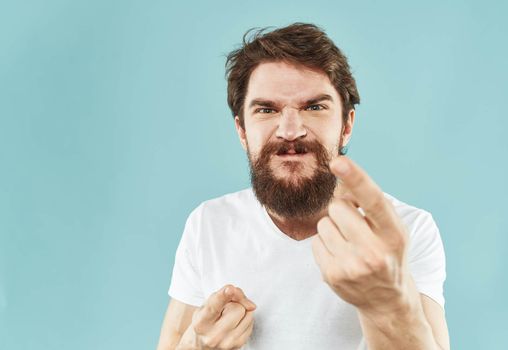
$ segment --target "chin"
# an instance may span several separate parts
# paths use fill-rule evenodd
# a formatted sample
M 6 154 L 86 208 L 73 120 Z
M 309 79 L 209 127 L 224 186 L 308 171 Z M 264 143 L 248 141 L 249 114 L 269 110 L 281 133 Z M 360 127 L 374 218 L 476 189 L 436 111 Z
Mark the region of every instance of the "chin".
M 286 179 L 291 182 L 293 179 L 310 179 L 315 173 L 315 168 L 307 167 L 297 163 L 295 165 L 294 163 L 287 166 L 282 166 L 272 170 L 274 176 L 278 179 Z

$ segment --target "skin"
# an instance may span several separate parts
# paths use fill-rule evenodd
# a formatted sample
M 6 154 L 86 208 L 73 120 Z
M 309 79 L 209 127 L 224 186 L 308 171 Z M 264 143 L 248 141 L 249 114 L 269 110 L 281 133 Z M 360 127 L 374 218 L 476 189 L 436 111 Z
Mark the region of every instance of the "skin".
M 346 157 L 333 156 L 330 165 L 331 170 L 341 181 L 328 208 L 319 214 L 304 218 L 285 218 L 268 211 L 275 224 L 288 236 L 298 240 L 313 236 L 312 247 L 315 259 L 324 280 L 336 294 L 356 307 L 369 349 L 449 349 L 449 338 L 444 312 L 440 305 L 428 297 L 418 293 L 408 267 L 407 256 L 408 241 L 404 226 L 391 205 L 384 197 L 381 190 L 363 169 Z M 243 148 L 254 158 L 266 142 L 302 138 L 317 140 L 329 150 L 331 156 L 338 154 L 338 137 L 343 136 L 343 145 L 347 145 L 351 137 L 355 117 L 354 110 L 349 111 L 347 122 L 342 122 L 342 104 L 338 94 L 324 73 L 283 62 L 262 63 L 252 72 L 244 107 L 245 128 L 241 127 L 239 117 L 235 116 L 235 125 Z M 228 336 L 242 313 L 239 307 L 225 309 L 237 316 L 230 316 L 231 322 L 212 325 L 210 315 L 203 316 L 204 312 L 219 309 L 212 307 L 198 308 L 171 300 L 162 330 L 158 349 L 174 349 L 171 344 L 192 344 L 182 348 L 194 350 L 196 335 L 196 320 L 209 319 L 206 327 L 197 327 L 200 331 L 213 329 L 213 334 L 222 334 L 221 340 L 212 339 L 219 343 Z M 272 158 L 271 165 L 275 175 L 293 181 L 299 176 L 311 176 L 316 163 L 312 153 L 292 159 L 304 165 L 300 172 L 288 172 L 276 155 Z M 308 105 L 304 102 L 323 94 L 329 95 L 332 99 Z M 249 311 L 246 304 L 231 300 L 218 304 L 236 303 L 244 308 L 246 315 Z M 270 104 L 263 103 L 250 107 L 253 100 L 269 100 Z M 365 217 L 358 212 L 358 206 L 364 210 Z M 238 300 L 243 300 L 239 293 Z
M 420 295 L 410 273 L 407 259 L 408 237 L 404 226 L 390 202 L 386 200 L 381 190 L 360 167 L 346 157 L 334 158 L 330 165 L 332 172 L 342 179 L 342 185 L 349 190 L 346 195 L 333 199 L 328 209 L 328 214 L 318 222 L 318 234 L 313 238 L 312 245 L 313 253 L 324 280 L 337 295 L 357 308 L 369 349 L 450 349 L 444 313 L 439 312 L 440 306 L 428 298 Z M 357 210 L 358 206 L 364 210 L 365 216 Z
M 244 106 L 244 128 L 242 128 L 239 117 L 235 116 L 235 123 L 239 138 L 244 150 L 256 157 L 264 144 L 269 141 L 279 141 L 283 139 L 293 141 L 298 138 L 304 138 L 308 140 L 318 140 L 328 151 L 330 155 L 338 153 L 340 131 L 342 130 L 343 142 L 344 147 L 349 143 L 352 133 L 355 115 L 355 110 L 349 110 L 347 122 L 343 125 L 342 118 L 342 106 L 339 94 L 330 82 L 328 77 L 319 71 L 298 67 L 281 62 L 272 62 L 259 65 L 251 74 Z M 272 211 L 268 210 L 275 224 L 287 235 L 297 240 L 308 238 L 316 233 L 317 222 L 326 214 L 326 210 L 307 218 L 283 218 Z M 315 169 L 315 158 L 311 153 L 302 157 L 299 161 L 306 165 L 300 173 L 290 173 L 281 164 L 283 160 L 279 157 L 273 157 L 271 164 L 275 176 L 295 181 L 297 177 L 310 177 Z M 309 105 L 304 102 L 321 95 L 331 95 L 332 101 L 326 100 Z M 266 104 L 258 104 L 250 107 L 253 100 L 268 100 L 272 102 L 273 106 Z M 338 187 L 335 194 L 340 195 L 342 189 Z
M 162 327 L 157 350 L 185 350 L 238 349 L 246 343 L 253 330 L 255 304 L 247 298 L 241 289 L 228 283 L 211 295 L 200 308 L 185 304 L 173 299 L 169 304 Z

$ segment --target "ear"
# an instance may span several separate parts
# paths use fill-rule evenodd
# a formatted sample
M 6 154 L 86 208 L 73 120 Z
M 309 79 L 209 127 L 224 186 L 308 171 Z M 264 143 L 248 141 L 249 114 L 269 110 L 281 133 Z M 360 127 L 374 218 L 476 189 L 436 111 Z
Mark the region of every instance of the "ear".
M 349 142 L 352 136 L 353 127 L 355 118 L 355 111 L 356 110 L 352 109 L 349 112 L 348 117 L 343 127 L 343 145 L 346 146 Z
M 235 116 L 235 125 L 241 144 L 245 152 L 246 150 L 247 152 L 247 145 L 246 134 L 245 130 L 240 124 L 240 120 L 238 116 Z

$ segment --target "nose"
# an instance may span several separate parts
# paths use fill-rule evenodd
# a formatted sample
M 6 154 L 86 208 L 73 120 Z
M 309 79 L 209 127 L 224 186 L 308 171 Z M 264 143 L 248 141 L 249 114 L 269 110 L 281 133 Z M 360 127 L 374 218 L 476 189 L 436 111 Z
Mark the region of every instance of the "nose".
M 283 138 L 289 141 L 292 141 L 300 137 L 305 136 L 307 132 L 303 124 L 302 118 L 296 108 L 287 107 L 282 110 L 281 115 L 279 119 L 279 123 L 278 127 L 276 131 L 276 137 Z

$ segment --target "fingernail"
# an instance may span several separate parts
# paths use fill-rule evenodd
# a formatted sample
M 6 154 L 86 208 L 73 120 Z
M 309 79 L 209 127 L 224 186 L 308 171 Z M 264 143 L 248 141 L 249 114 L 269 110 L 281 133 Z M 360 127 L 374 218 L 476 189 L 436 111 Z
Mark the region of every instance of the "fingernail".
M 338 158 L 340 159 L 336 160 L 333 166 L 334 168 L 339 174 L 344 175 L 349 171 L 349 167 L 345 160 Z
M 224 291 L 224 294 L 227 295 L 230 293 L 231 289 L 231 287 L 226 287 Z

